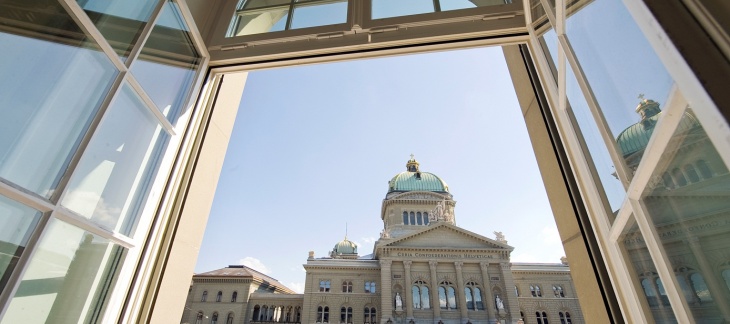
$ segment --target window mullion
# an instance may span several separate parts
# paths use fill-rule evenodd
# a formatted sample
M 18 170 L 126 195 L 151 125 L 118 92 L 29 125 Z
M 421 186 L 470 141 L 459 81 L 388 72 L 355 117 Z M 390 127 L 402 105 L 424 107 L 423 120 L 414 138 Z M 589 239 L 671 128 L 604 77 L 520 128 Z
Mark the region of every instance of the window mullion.
M 6 181 L 0 178 L 0 195 L 1 195 L 30 207 L 44 213 L 48 212 L 54 209 L 54 205 L 50 202 L 36 193 L 30 191 L 14 184 L 6 182 Z
M 26 270 L 30 262 L 38 249 L 37 248 L 43 234 L 47 232 L 45 230 L 50 219 L 51 212 L 45 212 L 41 217 L 36 227 L 31 234 L 26 245 L 23 252 L 9 277 L 5 288 L 0 294 L 0 320 L 4 317 L 6 311 L 10 304 L 10 302 L 17 290 Z
M 285 27 L 285 30 L 290 30 L 291 28 L 292 20 L 293 16 L 294 6 L 296 0 L 291 0 L 290 3 L 289 7 L 289 11 L 287 14 L 287 19 Z
M 671 264 L 661 243 L 655 226 L 650 218 L 649 213 L 641 201 L 629 198 L 632 206 L 637 224 L 640 230 L 655 267 L 663 284 L 672 309 L 676 318 L 679 323 L 695 323 L 684 295 L 672 270 Z
M 150 19 L 148 20 L 145 26 L 142 30 L 135 44 L 129 53 L 129 57 L 127 58 L 125 66 L 130 67 L 139 55 L 144 45 L 151 34 L 152 29 L 154 28 L 167 0 L 157 0 L 158 2 L 153 10 L 150 15 Z
M 671 43 L 671 39 L 661 27 L 643 1 L 624 0 L 623 3 L 655 52 L 669 73 L 692 105 L 704 108 L 693 110 L 703 127 L 704 130 L 718 152 L 726 166 L 730 164 L 730 152 L 727 139 L 730 134 L 730 127 L 704 88 L 703 84 L 699 81 L 694 73 L 675 46 Z
M 688 103 L 678 89 L 675 87 L 669 92 L 675 94 L 670 97 L 665 105 L 665 110 L 662 114 L 657 123 L 654 131 L 646 147 L 640 163 L 635 173 L 627 192 L 629 199 L 640 200 L 645 187 L 649 182 L 655 169 L 662 157 L 676 129 L 681 121 Z
M 75 0 L 59 0 L 61 5 L 85 33 L 87 35 L 94 40 L 97 46 L 99 46 L 116 68 L 121 71 L 125 71 L 126 67 L 114 50 L 84 11 Z
M 136 80 L 131 74 L 128 74 L 126 79 L 127 83 L 131 86 L 150 112 L 152 113 L 158 122 L 166 132 L 174 136 L 175 134 L 174 128 L 167 118 L 147 94 L 144 89 Z
M 87 218 L 80 216 L 65 207 L 59 206 L 53 211 L 52 216 L 57 219 L 100 237 L 110 240 L 110 242 L 121 246 L 128 249 L 133 248 L 135 245 L 132 239 L 120 234 L 100 227 Z
M 51 201 L 56 203 L 60 201 L 64 194 L 65 189 L 78 164 L 82 157 L 85 150 L 109 107 L 115 98 L 127 73 L 126 68 L 118 74 L 112 84 L 106 96 L 100 105 L 100 107 L 93 118 L 86 132 L 82 137 L 74 154 L 69 162 L 65 172 L 62 176 L 59 182 L 50 198 Z
M 539 0 L 542 5 L 548 19 L 551 25 L 551 26 L 555 27 L 557 22 L 555 14 L 552 10 L 552 8 L 548 2 L 548 0 Z
M 611 160 L 614 165 L 617 175 L 625 190 L 629 187 L 630 177 L 627 171 L 628 169 L 623 158 L 619 156 L 616 142 L 612 135 L 609 127 L 598 102 L 578 60 L 573 50 L 568 37 L 565 35 L 558 36 L 559 46 L 564 54 L 572 70 L 574 75 L 588 106 L 605 145 L 609 153 Z
M 560 107 L 557 102 L 558 94 L 558 88 L 547 60 L 545 53 L 540 45 L 535 32 L 531 25 L 527 26 L 530 36 L 530 42 L 527 44 L 538 71 L 538 75 L 540 83 L 543 87 L 550 106 L 556 107 Z

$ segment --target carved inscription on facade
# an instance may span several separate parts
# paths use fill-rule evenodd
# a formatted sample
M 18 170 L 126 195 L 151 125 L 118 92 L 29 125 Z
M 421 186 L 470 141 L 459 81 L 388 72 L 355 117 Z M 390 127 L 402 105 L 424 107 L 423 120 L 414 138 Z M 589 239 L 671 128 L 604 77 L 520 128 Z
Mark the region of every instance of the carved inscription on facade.
M 397 252 L 396 255 L 398 257 L 426 258 L 427 259 L 444 258 L 449 259 L 494 259 L 499 257 L 491 254 L 474 254 L 452 253 L 417 253 L 401 252 Z

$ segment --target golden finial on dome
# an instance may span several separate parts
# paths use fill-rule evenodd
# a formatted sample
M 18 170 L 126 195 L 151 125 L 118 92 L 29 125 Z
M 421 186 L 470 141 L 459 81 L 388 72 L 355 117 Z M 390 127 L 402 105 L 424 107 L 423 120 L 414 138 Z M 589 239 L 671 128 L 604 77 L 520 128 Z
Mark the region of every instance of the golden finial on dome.
M 411 159 L 409 160 L 408 161 L 406 167 L 407 167 L 407 171 L 412 172 L 418 172 L 419 170 L 419 164 L 415 159 L 413 154 L 410 155 Z

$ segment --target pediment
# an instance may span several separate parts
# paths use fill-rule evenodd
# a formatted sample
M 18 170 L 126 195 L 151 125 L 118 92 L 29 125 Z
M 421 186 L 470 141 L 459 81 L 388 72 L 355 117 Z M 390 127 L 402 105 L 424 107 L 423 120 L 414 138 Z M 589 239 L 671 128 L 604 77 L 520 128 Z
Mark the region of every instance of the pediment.
M 439 224 L 433 224 L 421 231 L 406 236 L 387 243 L 381 246 L 391 248 L 395 247 L 414 248 L 441 249 L 482 249 L 511 251 L 514 248 L 508 245 L 447 223 L 441 223 Z
M 388 200 L 392 201 L 397 200 L 425 200 L 440 201 L 444 200 L 444 195 L 438 193 L 423 191 L 413 191 L 409 192 L 404 192 L 388 198 Z

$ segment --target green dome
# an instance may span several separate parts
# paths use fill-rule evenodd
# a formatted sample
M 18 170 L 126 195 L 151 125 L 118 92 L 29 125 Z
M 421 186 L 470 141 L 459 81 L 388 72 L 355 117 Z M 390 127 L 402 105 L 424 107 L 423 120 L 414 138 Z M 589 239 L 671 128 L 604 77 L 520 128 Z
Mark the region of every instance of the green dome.
M 437 176 L 431 173 L 418 171 L 419 164 L 413 157 L 408 162 L 406 166 L 408 170 L 395 175 L 389 182 L 389 192 L 420 191 L 445 192 L 449 191 L 447 184 Z
M 627 157 L 637 152 L 643 151 L 646 147 L 653 133 L 656 124 L 661 115 L 661 111 L 658 103 L 652 100 L 643 99 L 637 107 L 635 111 L 642 116 L 642 120 L 630 126 L 619 134 L 616 141 L 623 157 Z M 691 129 L 699 124 L 695 117 L 686 112 L 678 127 L 678 131 L 685 131 Z
M 349 254 L 357 254 L 357 245 L 351 241 L 349 241 L 346 237 L 345 239 L 341 241 L 336 244 L 335 245 L 332 252 L 336 255 Z

